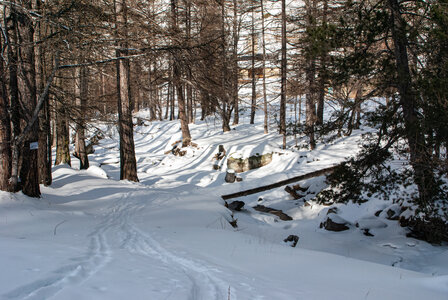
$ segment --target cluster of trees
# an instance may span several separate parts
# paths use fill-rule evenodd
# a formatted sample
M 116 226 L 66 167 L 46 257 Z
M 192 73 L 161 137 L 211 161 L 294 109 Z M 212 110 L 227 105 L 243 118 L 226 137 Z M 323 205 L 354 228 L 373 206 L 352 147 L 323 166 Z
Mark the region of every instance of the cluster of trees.
M 349 132 L 358 111 L 360 103 L 372 97 L 386 97 L 388 101 L 369 116 L 369 122 L 379 130 L 357 158 L 349 162 L 336 174 L 340 178 L 332 177 L 333 192 L 326 194 L 334 200 L 365 200 L 364 194 L 369 195 L 393 183 L 404 184 L 410 181 L 417 186 L 417 194 L 399 202 L 407 207 L 412 203 L 418 205 L 412 217 L 401 221 L 413 229 L 415 236 L 433 241 L 448 240 L 448 214 L 447 210 L 448 194 L 444 184 L 447 171 L 447 133 L 446 126 L 448 119 L 448 93 L 446 71 L 448 56 L 447 48 L 448 26 L 448 3 L 444 1 L 414 1 L 382 0 L 380 1 L 351 1 L 342 3 L 346 16 L 331 20 L 328 16 L 321 24 L 322 32 L 315 26 L 310 35 L 313 44 L 322 42 L 321 36 L 331 37 L 323 45 L 330 45 L 330 53 L 325 51 L 319 56 L 320 63 L 330 61 L 330 71 L 322 76 L 333 81 L 352 85 L 356 91 L 355 96 L 348 103 L 351 107 L 352 112 L 347 119 Z M 404 154 L 411 167 L 399 173 L 387 167 L 387 160 L 393 158 L 398 153 Z M 331 23 L 334 29 L 326 28 L 326 22 Z M 327 44 L 334 39 L 334 44 Z
M 40 197 L 39 184 L 51 184 L 51 148 L 56 145 L 56 163 L 70 163 L 70 126 L 74 126 L 75 155 L 80 161 L 81 168 L 88 168 L 88 149 L 85 138 L 86 124 L 89 118 L 118 113 L 121 178 L 138 182 L 133 137 L 132 112 L 143 107 L 150 109 L 152 119 L 180 119 L 183 147 L 192 143 L 188 125 L 195 121 L 197 106 L 201 108 L 201 118 L 214 113 L 221 117 L 223 131 L 229 131 L 232 124 L 239 123 L 240 87 L 245 84 L 251 84 L 251 124 L 257 108 L 265 111 L 265 133 L 268 133 L 269 103 L 267 92 L 267 70 L 277 69 L 280 105 L 278 125 L 280 135 L 287 136 L 286 103 L 292 96 L 305 97 L 306 119 L 303 131 L 309 139 L 310 148 L 314 149 L 317 139 L 329 128 L 348 134 L 361 123 L 361 103 L 374 97 L 385 97 L 389 102 L 370 117 L 380 129 L 376 141 L 369 151 L 373 153 L 384 153 L 404 141 L 418 192 L 417 203 L 423 208 L 441 198 L 439 179 L 446 171 L 447 128 L 448 17 L 446 0 L 423 1 L 373 0 L 314 0 L 296 1 L 274 0 L 101 0 L 12 0 L 0 2 L 0 190 L 21 191 L 32 197 Z M 335 101 L 340 109 L 330 123 L 324 124 L 324 101 Z M 249 69 L 250 81 L 241 81 L 241 68 Z M 258 78 L 262 79 L 262 98 L 257 95 Z M 371 163 L 361 165 L 371 166 L 378 162 L 371 159 Z M 366 162 L 367 154 L 358 161 Z M 251 62 L 242 68 L 242 61 Z

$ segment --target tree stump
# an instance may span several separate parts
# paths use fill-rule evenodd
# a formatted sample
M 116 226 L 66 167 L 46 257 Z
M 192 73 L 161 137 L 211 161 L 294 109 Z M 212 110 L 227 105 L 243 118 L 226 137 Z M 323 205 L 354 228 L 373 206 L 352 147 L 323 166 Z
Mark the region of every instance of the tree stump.
M 218 148 L 218 152 L 219 153 L 215 154 L 214 159 L 218 161 L 222 159 L 226 156 L 226 151 L 223 145 L 219 145 Z
M 227 170 L 226 174 L 225 181 L 229 183 L 234 183 L 236 179 L 235 171 L 232 169 L 228 169 L 230 170 Z

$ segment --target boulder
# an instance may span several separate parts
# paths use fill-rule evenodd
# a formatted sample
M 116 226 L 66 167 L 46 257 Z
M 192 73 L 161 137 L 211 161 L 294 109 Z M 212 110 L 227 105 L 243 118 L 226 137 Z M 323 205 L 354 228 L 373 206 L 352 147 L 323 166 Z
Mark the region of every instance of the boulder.
M 290 243 L 291 247 L 295 247 L 297 244 L 299 240 L 299 237 L 296 235 L 290 235 L 285 239 L 284 240 L 285 243 Z
M 401 208 L 398 204 L 394 204 L 385 209 L 381 214 L 383 217 L 385 213 L 385 217 L 390 220 L 398 220 L 401 213 Z
M 257 205 L 254 207 L 253 208 L 258 211 L 275 215 L 284 221 L 289 221 L 293 220 L 293 218 L 283 212 L 283 211 L 268 207 L 261 205 Z
M 326 220 L 320 224 L 321 229 L 322 227 L 329 231 L 333 231 L 338 232 L 347 230 L 350 228 L 347 226 L 350 223 L 339 216 L 333 213 L 329 213 L 331 214 L 328 214 Z
M 227 160 L 227 168 L 235 170 L 235 172 L 239 173 L 254 169 L 259 168 L 268 164 L 272 161 L 272 153 L 268 153 L 263 155 L 258 154 L 251 156 L 248 158 L 239 158 L 229 157 Z
M 233 211 L 242 211 L 240 210 L 244 207 L 245 203 L 242 201 L 233 201 L 232 203 L 228 204 L 228 208 Z

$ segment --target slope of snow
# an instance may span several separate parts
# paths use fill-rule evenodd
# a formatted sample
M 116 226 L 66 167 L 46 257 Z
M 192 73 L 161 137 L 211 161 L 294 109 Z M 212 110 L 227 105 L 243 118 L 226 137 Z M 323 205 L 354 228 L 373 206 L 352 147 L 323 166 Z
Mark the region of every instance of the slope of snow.
M 261 117 L 255 125 L 248 125 L 243 115 L 243 123 L 227 133 L 221 133 L 219 121 L 211 119 L 190 126 L 192 137 L 198 147 L 189 147 L 184 157 L 165 154 L 181 136 L 178 122 L 149 122 L 134 129 L 140 183 L 119 181 L 119 162 L 116 130 L 110 127 L 111 138 L 103 139 L 90 158 L 92 167 L 85 171 L 76 170 L 76 159 L 73 167 L 57 166 L 53 168 L 54 184 L 50 187 L 42 187 L 42 199 L 31 199 L 21 194 L 0 193 L 0 299 L 247 299 L 446 299 L 448 294 L 448 251 L 446 246 L 434 246 L 405 236 L 406 231 L 394 222 L 381 217 L 372 220 L 375 211 L 394 205 L 387 201 L 372 201 L 362 205 L 339 205 L 338 215 L 349 223 L 350 231 L 334 233 L 318 228 L 329 208 L 311 201 L 313 195 L 325 186 L 324 176 L 299 182 L 312 193 L 305 197 L 313 205 L 305 207 L 302 200 L 294 200 L 281 188 L 235 199 L 245 201 L 245 210 L 233 214 L 225 207 L 221 195 L 256 187 L 331 166 L 340 162 L 356 150 L 362 131 L 327 145 L 321 144 L 312 152 L 292 147 L 287 150 L 281 150 L 281 137 L 274 132 L 264 136 Z M 231 184 L 225 183 L 226 158 L 219 162 L 220 170 L 213 170 L 214 159 L 219 145 L 223 145 L 228 154 L 238 153 L 244 156 L 273 152 L 273 160 L 268 166 L 239 174 L 244 181 Z M 293 217 L 293 221 L 282 221 L 275 216 L 255 211 L 252 207 L 258 204 L 280 209 Z M 282 241 L 291 233 L 301 237 L 295 249 Z M 363 225 L 371 228 L 374 238 L 362 234 Z M 231 218 L 237 219 L 238 229 L 230 226 Z M 138 117 L 145 119 L 147 112 L 139 112 Z

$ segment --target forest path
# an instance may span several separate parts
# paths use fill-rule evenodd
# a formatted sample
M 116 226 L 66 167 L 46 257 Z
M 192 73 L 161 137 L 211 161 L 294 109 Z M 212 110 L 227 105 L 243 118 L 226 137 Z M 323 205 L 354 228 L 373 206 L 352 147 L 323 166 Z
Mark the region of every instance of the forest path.
M 209 299 L 227 299 L 230 292 L 233 299 L 237 299 L 237 292 L 221 275 L 227 278 L 232 278 L 232 274 L 225 274 L 218 267 L 199 259 L 191 257 L 186 253 L 179 254 L 175 251 L 165 247 L 151 235 L 151 228 L 140 229 L 134 221 L 141 211 L 154 209 L 166 201 L 176 201 L 176 195 L 168 192 L 154 191 L 144 186 L 136 184 L 134 191 L 114 194 L 108 202 L 108 207 L 100 212 L 85 211 L 82 215 L 87 215 L 96 220 L 96 224 L 86 237 L 89 246 L 82 255 L 68 257 L 64 260 L 56 263 L 46 275 L 40 276 L 37 280 L 26 283 L 0 295 L 0 299 L 72 299 L 83 290 L 91 290 L 92 298 L 111 299 L 119 299 L 123 297 L 115 291 L 123 282 L 111 282 L 105 285 L 105 278 L 109 277 L 116 281 L 118 268 L 124 271 L 121 275 L 134 288 L 133 299 L 186 299 L 190 300 Z M 73 215 L 70 221 L 63 225 L 65 231 L 69 225 L 74 229 L 81 226 L 82 220 L 74 220 Z M 245 283 L 243 294 L 252 293 L 254 289 Z M 75 247 L 78 245 L 67 245 L 67 247 Z M 260 298 L 253 294 L 253 299 Z

